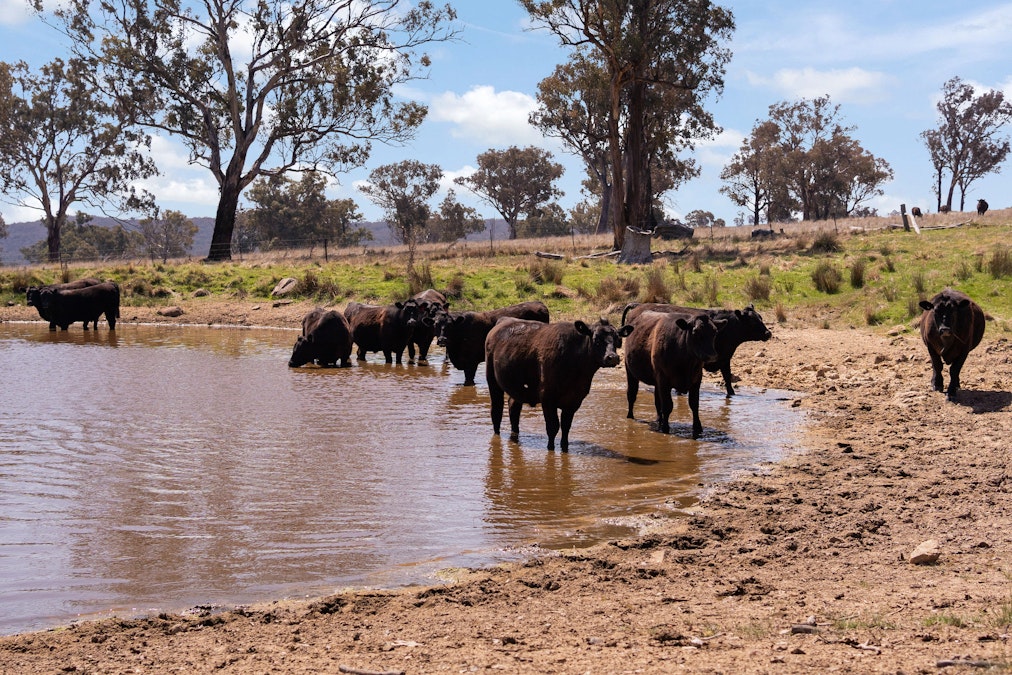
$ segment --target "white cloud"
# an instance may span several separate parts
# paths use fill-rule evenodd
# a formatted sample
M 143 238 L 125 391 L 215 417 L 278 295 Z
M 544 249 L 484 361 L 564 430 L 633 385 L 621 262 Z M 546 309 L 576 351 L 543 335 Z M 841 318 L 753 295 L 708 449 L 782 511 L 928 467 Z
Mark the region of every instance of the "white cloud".
M 32 12 L 28 4 L 25 0 L 0 0 L 0 25 L 18 26 L 27 22 L 32 16 Z
M 753 86 L 773 88 L 789 98 L 813 98 L 828 94 L 834 103 L 868 103 L 885 98 L 894 79 L 886 74 L 855 67 L 843 69 L 819 70 L 809 67 L 798 69 L 787 68 L 779 70 L 770 77 L 765 77 L 753 72 L 745 73 L 749 81 Z
M 429 120 L 437 122 L 445 122 L 453 125 L 451 132 L 452 137 L 478 141 L 491 146 L 516 145 L 521 146 L 543 142 L 539 132 L 528 124 L 528 117 L 537 105 L 535 99 L 527 94 L 511 91 L 496 92 L 493 86 L 477 86 L 462 95 L 451 92 L 445 92 L 434 97 L 429 105 Z
M 725 129 L 713 138 L 702 141 L 697 144 L 694 155 L 701 165 L 722 168 L 729 162 L 731 157 L 737 152 L 747 135 L 735 129 Z

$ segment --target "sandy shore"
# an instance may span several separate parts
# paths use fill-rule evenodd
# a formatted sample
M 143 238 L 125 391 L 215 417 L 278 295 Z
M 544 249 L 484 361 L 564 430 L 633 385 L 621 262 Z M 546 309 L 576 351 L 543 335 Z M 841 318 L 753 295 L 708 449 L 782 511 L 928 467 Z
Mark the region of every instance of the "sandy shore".
M 745 344 L 733 364 L 744 385 L 803 391 L 797 402 L 813 420 L 797 454 L 766 472 L 749 475 L 710 493 L 688 519 L 657 518 L 657 526 L 639 537 L 505 567 L 465 572 L 446 586 L 385 591 L 354 591 L 306 602 L 278 602 L 220 612 L 95 621 L 44 632 L 0 638 L 0 673 L 319 673 L 324 672 L 717 673 L 898 673 L 975 672 L 982 666 L 1012 669 L 1009 635 L 1012 618 L 1012 392 L 1012 342 L 988 333 L 963 370 L 963 390 L 954 404 L 930 390 L 928 354 L 914 331 L 831 330 L 776 326 L 772 342 Z M 124 308 L 122 320 L 296 326 L 307 305 L 216 305 L 188 306 L 181 317 L 158 317 L 153 311 Z M 910 557 L 920 544 L 931 541 L 936 561 L 913 565 Z M 25 308 L 0 308 L 1 320 L 38 319 Z

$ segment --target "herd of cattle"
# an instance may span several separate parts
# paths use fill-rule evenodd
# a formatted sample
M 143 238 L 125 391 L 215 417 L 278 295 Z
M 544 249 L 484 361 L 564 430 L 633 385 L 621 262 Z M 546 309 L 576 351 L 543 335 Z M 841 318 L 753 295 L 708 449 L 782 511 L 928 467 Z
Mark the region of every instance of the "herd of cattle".
M 582 321 L 549 323 L 549 308 L 535 300 L 483 312 L 451 311 L 445 295 L 430 289 L 405 300 L 382 306 L 350 302 L 343 312 L 315 308 L 305 316 L 288 365 L 293 368 L 311 364 L 327 367 L 350 367 L 352 351 L 363 361 L 369 352 L 382 352 L 386 362 L 401 364 L 405 349 L 410 361 L 425 362 L 433 340 L 444 349 L 449 362 L 464 373 L 464 386 L 473 386 L 479 364 L 485 362 L 494 434 L 499 434 L 507 396 L 512 439 L 518 436 L 522 406 L 542 405 L 550 451 L 561 430 L 560 448 L 566 452 L 573 417 L 590 391 L 592 379 L 599 369 L 619 366 L 622 360 L 618 351 L 623 345 L 627 383 L 627 416 L 631 420 L 640 382 L 653 387 L 657 431 L 669 433 L 674 391 L 688 395 L 694 440 L 703 433 L 698 408 L 703 369 L 722 374 L 727 397 L 734 395 L 730 362 L 737 348 L 747 341 L 768 341 L 772 334 L 752 305 L 740 310 L 691 308 L 659 303 L 632 303 L 625 307 L 619 328 L 604 318 L 590 325 Z M 981 342 L 985 326 L 982 309 L 963 293 L 948 288 L 920 304 L 924 311 L 919 328 L 933 367 L 932 388 L 943 391 L 943 362 L 951 367 L 947 399 L 956 400 L 960 372 L 969 352 Z M 96 328 L 103 313 L 112 330 L 119 315 L 119 287 L 114 283 L 85 278 L 71 283 L 27 288 L 27 301 L 54 330 L 78 321 Z

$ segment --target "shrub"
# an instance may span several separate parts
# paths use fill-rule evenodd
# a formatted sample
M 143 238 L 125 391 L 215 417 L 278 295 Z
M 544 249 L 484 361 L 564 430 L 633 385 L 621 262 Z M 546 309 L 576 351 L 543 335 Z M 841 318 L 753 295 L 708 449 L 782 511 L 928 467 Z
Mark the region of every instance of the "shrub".
M 540 284 L 546 284 L 551 283 L 557 285 L 562 283 L 564 272 L 564 265 L 558 261 L 535 258 L 529 264 L 528 269 L 531 280 L 535 283 Z
M 884 313 L 875 309 L 874 307 L 869 306 L 865 306 L 864 311 L 864 316 L 866 324 L 870 326 L 880 325 L 884 319 Z
M 988 271 L 994 279 L 998 279 L 1012 275 L 1012 253 L 1007 246 L 1001 245 L 997 245 L 988 261 L 987 266 Z
M 464 276 L 458 271 L 450 280 L 443 294 L 449 299 L 454 299 L 458 300 L 463 297 L 464 289 Z
M 965 260 L 961 260 L 954 271 L 954 275 L 957 280 L 965 282 L 973 276 L 973 270 L 969 263 Z
M 912 280 L 915 292 L 920 295 L 923 295 L 925 292 L 926 284 L 924 274 L 920 271 L 916 271 L 912 276 Z
M 430 264 L 427 262 L 418 267 L 412 267 L 408 276 L 409 296 L 434 287 Z
M 842 281 L 842 276 L 837 268 L 827 261 L 822 261 L 810 275 L 817 290 L 829 294 L 834 294 L 838 292 Z
M 664 269 L 660 266 L 653 266 L 646 271 L 646 285 L 643 293 L 640 298 L 641 302 L 650 303 L 666 303 L 670 301 L 673 292 L 665 280 Z
M 707 304 L 712 307 L 716 307 L 718 303 L 718 283 L 716 275 L 708 275 L 703 282 L 703 289 Z
M 833 253 L 841 250 L 841 245 L 836 235 L 831 232 L 825 231 L 817 234 L 810 248 L 810 252 L 815 253 Z
M 776 319 L 778 323 L 782 323 L 786 322 L 787 318 L 786 308 L 783 304 L 778 302 L 774 309 L 774 314 Z
M 850 283 L 853 288 L 858 289 L 863 288 L 865 281 L 865 271 L 866 263 L 863 258 L 859 258 L 854 260 L 850 268 Z
M 886 256 L 884 259 L 884 269 L 890 273 L 895 272 L 895 263 L 890 257 Z
M 750 301 L 768 301 L 770 296 L 772 286 L 772 282 L 769 276 L 760 275 L 746 279 L 745 284 L 745 294 Z
M 639 295 L 640 288 L 640 284 L 638 280 L 630 278 L 612 277 L 606 277 L 599 282 L 596 293 L 595 299 L 605 304 L 609 303 L 626 302 L 630 301 Z

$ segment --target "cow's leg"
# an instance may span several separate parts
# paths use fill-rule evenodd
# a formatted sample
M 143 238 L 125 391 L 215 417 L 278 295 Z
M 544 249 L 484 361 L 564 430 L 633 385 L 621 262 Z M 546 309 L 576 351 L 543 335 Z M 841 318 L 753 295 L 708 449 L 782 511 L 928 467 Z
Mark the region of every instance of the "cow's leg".
M 488 364 L 487 369 L 488 388 L 491 402 L 491 417 L 494 435 L 499 435 L 503 413 L 504 401 L 504 392 L 498 385 L 491 362 Z
M 699 415 L 699 398 L 700 382 L 695 382 L 688 392 L 688 400 L 692 415 L 692 438 L 696 440 L 702 433 L 702 427 Z
M 932 383 L 934 391 L 943 391 L 943 365 L 941 357 L 939 353 L 929 348 L 929 354 L 931 359 L 933 374 Z
M 665 383 L 658 381 L 655 386 L 654 391 L 655 407 L 657 414 L 657 423 L 658 431 L 666 434 L 670 432 L 669 418 L 673 409 L 673 400 L 670 386 Z
M 949 369 L 950 381 L 946 394 L 947 401 L 955 401 L 957 392 L 960 387 L 960 375 L 961 369 L 965 362 L 966 356 L 955 359 L 951 364 Z
M 57 329 L 57 327 L 55 323 L 54 322 L 50 322 L 49 326 L 49 330 L 55 332 Z
M 638 393 L 638 385 L 639 381 L 630 374 L 628 370 L 626 371 L 627 379 L 627 400 L 628 404 L 627 415 L 627 419 L 634 419 L 633 409 Z
M 418 343 L 418 363 L 427 363 L 427 353 L 429 348 L 431 344 L 431 339 L 429 341 Z
M 407 344 L 408 357 L 409 363 L 415 363 L 415 344 L 410 340 Z M 400 363 L 400 361 L 397 362 Z
M 463 369 L 465 376 L 464 386 L 475 386 L 475 380 L 474 380 L 477 368 L 477 363 L 473 366 L 467 366 Z
M 729 360 L 720 364 L 720 370 L 725 384 L 726 396 L 731 397 L 735 395 L 735 391 L 732 384 L 732 376 L 730 366 L 730 362 Z
M 110 329 L 114 331 L 116 322 L 116 317 L 115 313 L 107 312 L 105 316 Z M 97 329 L 97 324 L 96 327 Z
M 563 452 L 568 452 L 568 444 L 569 432 L 571 428 L 576 409 L 571 409 L 563 408 L 561 416 L 561 438 L 560 447 Z
M 547 449 L 551 451 L 555 449 L 555 439 L 559 432 L 560 428 L 560 423 L 558 411 L 553 403 L 542 403 L 543 412 L 546 424 L 546 430 L 548 437 Z M 568 443 L 564 433 L 561 448 L 566 451 Z
M 509 396 L 509 414 L 511 429 L 511 440 L 518 440 L 519 436 L 519 423 L 523 405 L 523 400 Z
M 360 361 L 365 361 L 366 359 L 366 352 L 363 348 L 359 347 L 357 350 L 357 360 Z

